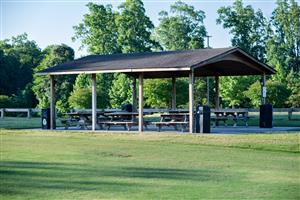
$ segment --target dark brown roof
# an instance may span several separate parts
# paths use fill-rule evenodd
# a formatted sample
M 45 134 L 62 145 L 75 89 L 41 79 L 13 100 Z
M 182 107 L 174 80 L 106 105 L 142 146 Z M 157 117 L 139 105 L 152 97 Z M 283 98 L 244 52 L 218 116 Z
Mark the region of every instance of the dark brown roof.
M 39 74 L 69 74 L 92 73 L 99 73 L 122 72 L 132 75 L 136 75 L 141 72 L 145 73 L 146 77 L 161 77 L 182 76 L 186 76 L 191 69 L 194 69 L 196 75 L 200 76 L 227 75 L 266 74 L 271 74 L 275 73 L 275 70 L 268 66 L 256 60 L 243 51 L 238 48 L 217 48 L 213 49 L 203 49 L 179 51 L 171 51 L 123 54 L 99 55 L 93 55 L 84 57 L 71 61 L 40 71 Z M 228 73 L 223 72 L 224 67 L 228 68 Z M 220 64 L 221 69 L 216 70 Z M 215 66 L 217 62 L 219 65 Z

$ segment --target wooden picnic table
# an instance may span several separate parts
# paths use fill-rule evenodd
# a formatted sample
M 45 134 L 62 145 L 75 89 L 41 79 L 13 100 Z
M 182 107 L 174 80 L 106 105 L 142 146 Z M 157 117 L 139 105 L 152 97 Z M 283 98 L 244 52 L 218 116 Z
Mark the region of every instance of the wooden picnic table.
M 213 113 L 216 115 L 211 118 L 214 123 L 214 126 L 218 126 L 218 122 L 221 121 L 223 121 L 225 125 L 226 127 L 227 125 L 227 120 L 232 119 L 234 122 L 233 126 L 236 127 L 237 125 L 238 120 L 241 120 L 245 122 L 245 126 L 248 126 L 248 120 L 249 118 L 247 109 L 218 109 L 216 110 L 212 110 L 212 114 Z
M 131 130 L 132 126 L 137 126 L 138 124 L 137 118 L 139 114 L 138 112 L 113 112 L 109 113 L 105 113 L 104 116 L 108 119 L 106 120 L 100 121 L 99 124 L 105 126 L 107 130 L 109 130 L 111 126 L 123 126 L 126 131 L 126 128 L 129 132 Z M 146 130 L 149 123 L 150 122 L 144 121 L 144 125 Z M 149 114 L 148 112 L 144 112 L 143 115 L 145 115 Z
M 65 114 L 69 117 L 67 119 L 63 119 L 61 120 L 64 125 L 65 125 L 65 129 L 68 129 L 70 126 L 75 125 L 80 128 L 83 129 L 87 129 L 87 126 L 92 124 L 92 112 L 86 111 L 77 111 L 68 113 Z M 97 111 L 97 117 L 103 116 L 105 112 L 103 111 Z
M 159 122 L 154 122 L 152 123 L 158 127 L 158 131 L 160 132 L 162 127 L 165 126 L 172 126 L 176 129 L 174 130 L 178 130 L 178 127 L 179 125 L 182 132 L 186 129 L 188 125 L 189 113 L 175 112 L 171 112 L 169 113 L 165 113 L 160 115 L 161 118 Z

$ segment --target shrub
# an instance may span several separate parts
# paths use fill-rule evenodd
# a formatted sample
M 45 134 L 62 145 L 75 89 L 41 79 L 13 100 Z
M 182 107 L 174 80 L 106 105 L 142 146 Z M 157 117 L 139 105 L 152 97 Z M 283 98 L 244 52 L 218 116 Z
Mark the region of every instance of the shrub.
M 0 95 L 0 108 L 6 108 L 11 107 L 11 98 L 5 95 Z

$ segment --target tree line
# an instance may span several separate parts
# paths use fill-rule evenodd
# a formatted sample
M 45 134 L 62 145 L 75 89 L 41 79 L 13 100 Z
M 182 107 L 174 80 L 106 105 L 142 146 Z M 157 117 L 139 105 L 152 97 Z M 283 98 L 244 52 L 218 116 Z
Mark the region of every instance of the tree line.
M 205 13 L 181 1 L 177 1 L 171 5 L 169 10 L 159 12 L 159 23 L 156 28 L 146 13 L 142 0 L 126 0 L 115 10 L 112 6 L 93 3 L 87 3 L 88 11 L 83 17 L 82 21 L 75 25 L 73 40 L 79 40 L 82 44 L 81 48 L 86 48 L 89 54 L 106 54 L 159 51 L 164 50 L 180 50 L 204 48 L 204 43 L 207 32 L 204 25 Z M 231 6 L 219 7 L 218 12 L 217 24 L 228 30 L 232 37 L 231 42 L 232 46 L 238 46 L 257 59 L 274 67 L 277 71 L 276 75 L 269 77 L 267 81 L 268 95 L 267 101 L 271 103 L 276 107 L 300 107 L 300 6 L 293 0 L 279 0 L 271 18 L 267 19 L 260 10 L 255 10 L 249 5 L 245 6 L 241 0 L 236 0 Z M 36 75 L 37 71 L 74 59 L 74 50 L 65 44 L 57 45 L 50 45 L 44 49 L 39 48 L 35 41 L 29 40 L 26 33 L 21 35 L 0 41 L 0 107 L 35 107 L 44 108 L 49 107 L 49 77 Z M 72 108 L 91 108 L 91 76 L 84 75 L 64 75 L 55 77 L 56 81 L 57 109 L 61 112 L 66 112 Z M 260 85 L 258 76 L 241 77 L 221 77 L 220 92 L 222 107 L 257 107 L 260 103 Z M 98 108 L 119 108 L 122 104 L 132 103 L 132 79 L 124 74 L 117 73 L 115 74 L 97 74 L 97 88 Z M 165 108 L 171 106 L 171 89 L 172 85 L 170 79 L 159 79 L 157 80 L 145 80 L 144 98 L 146 107 Z M 177 93 L 177 106 L 184 108 L 188 106 L 188 80 L 184 78 L 179 78 L 176 85 Z M 208 104 L 206 78 L 196 78 L 195 87 L 195 103 Z M 211 77 L 209 81 L 210 99 L 215 99 L 214 82 Z M 212 107 L 215 102 L 209 102 Z

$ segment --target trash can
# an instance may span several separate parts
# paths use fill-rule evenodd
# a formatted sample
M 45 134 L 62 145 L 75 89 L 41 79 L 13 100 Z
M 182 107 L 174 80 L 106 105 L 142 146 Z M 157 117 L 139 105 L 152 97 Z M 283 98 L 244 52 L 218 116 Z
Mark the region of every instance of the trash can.
M 133 105 L 131 104 L 126 104 L 122 105 L 122 108 L 121 108 L 123 111 L 132 112 L 133 108 Z
M 272 128 L 273 126 L 273 108 L 271 104 L 263 104 L 265 105 L 260 105 L 260 122 L 259 124 L 260 128 Z
M 46 108 L 48 109 L 42 109 L 41 111 L 42 113 L 41 112 L 42 125 L 42 129 L 50 129 L 50 108 Z
M 196 116 L 196 133 L 210 133 L 210 107 L 208 106 L 199 106 L 197 107 Z

